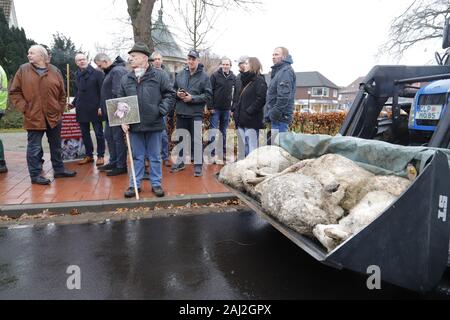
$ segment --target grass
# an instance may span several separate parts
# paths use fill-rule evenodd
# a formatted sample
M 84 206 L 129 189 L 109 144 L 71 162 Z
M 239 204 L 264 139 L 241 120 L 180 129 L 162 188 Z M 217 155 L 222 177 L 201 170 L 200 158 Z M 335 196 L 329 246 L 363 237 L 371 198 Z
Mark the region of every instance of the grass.
M 0 129 L 0 133 L 12 133 L 25 132 L 27 131 L 22 128 L 14 128 L 10 129 Z

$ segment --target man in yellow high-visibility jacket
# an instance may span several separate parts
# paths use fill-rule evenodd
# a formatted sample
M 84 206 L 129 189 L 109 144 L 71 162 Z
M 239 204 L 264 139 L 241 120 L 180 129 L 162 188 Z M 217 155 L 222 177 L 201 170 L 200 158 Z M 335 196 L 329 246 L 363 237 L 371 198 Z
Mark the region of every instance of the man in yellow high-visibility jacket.
M 4 114 L 5 111 L 7 106 L 8 90 L 8 82 L 6 73 L 2 67 L 0 64 L 0 120 Z M 4 156 L 4 150 L 2 141 L 0 138 L 0 174 L 5 173 L 9 170 L 7 170 L 5 159 Z

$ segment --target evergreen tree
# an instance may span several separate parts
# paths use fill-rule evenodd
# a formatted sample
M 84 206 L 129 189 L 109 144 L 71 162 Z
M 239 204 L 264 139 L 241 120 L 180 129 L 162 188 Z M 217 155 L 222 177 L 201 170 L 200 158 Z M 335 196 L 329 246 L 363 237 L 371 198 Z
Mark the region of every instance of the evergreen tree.
M 14 27 L 10 28 L 2 10 L 0 10 L 0 63 L 6 72 L 9 79 L 12 79 L 21 64 L 28 62 L 27 56 L 29 47 L 35 44 L 34 40 L 27 39 L 25 32 L 23 28 L 19 29 Z
M 55 65 L 61 72 L 63 76 L 65 85 L 67 84 L 67 65 L 69 65 L 70 71 L 69 73 L 70 77 L 70 95 L 73 96 L 75 79 L 75 74 L 77 67 L 74 59 L 76 54 L 82 50 L 77 49 L 73 41 L 69 38 L 59 33 L 53 34 L 53 42 L 51 50 L 52 57 L 51 64 Z

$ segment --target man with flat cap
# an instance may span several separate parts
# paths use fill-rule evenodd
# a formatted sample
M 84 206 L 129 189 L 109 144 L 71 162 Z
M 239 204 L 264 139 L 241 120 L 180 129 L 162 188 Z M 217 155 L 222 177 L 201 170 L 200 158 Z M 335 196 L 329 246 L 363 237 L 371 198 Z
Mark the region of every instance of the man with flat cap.
M 136 173 L 138 191 L 140 192 L 141 185 L 144 175 L 146 156 L 150 161 L 150 179 L 153 193 L 158 197 L 162 197 L 165 195 L 162 186 L 162 168 L 161 149 L 162 133 L 165 127 L 163 119 L 175 102 L 175 93 L 168 76 L 164 71 L 153 68 L 149 62 L 149 58 L 151 54 L 149 48 L 144 43 L 136 43 L 129 52 L 129 59 L 130 65 L 133 70 L 122 78 L 121 86 L 119 97 L 134 96 L 138 97 L 140 116 L 141 121 L 139 124 L 127 125 L 122 126 L 123 130 L 130 133 L 131 144 Z M 131 198 L 136 197 L 134 187 L 133 178 L 130 176 L 130 186 L 125 193 L 125 197 Z
M 177 130 L 183 129 L 189 132 L 191 140 L 191 153 L 194 157 L 194 177 L 202 177 L 203 157 L 202 132 L 202 126 L 205 106 L 211 103 L 212 97 L 212 88 L 210 79 L 199 60 L 200 57 L 198 52 L 194 50 L 190 50 L 187 59 L 187 67 L 178 73 L 175 80 L 174 88 L 177 92 L 176 112 L 177 116 Z M 178 172 L 185 169 L 184 160 L 184 154 L 182 149 L 178 158 L 172 167 L 172 172 Z

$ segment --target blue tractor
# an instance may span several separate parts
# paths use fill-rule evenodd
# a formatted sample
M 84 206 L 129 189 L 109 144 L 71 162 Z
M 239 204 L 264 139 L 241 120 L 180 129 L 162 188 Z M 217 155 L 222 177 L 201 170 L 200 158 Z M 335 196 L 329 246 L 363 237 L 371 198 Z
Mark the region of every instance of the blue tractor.
M 448 108 L 450 89 L 450 79 L 446 79 L 433 82 L 420 89 L 417 93 L 410 111 L 409 118 L 409 126 L 410 144 L 426 145 L 431 139 L 436 130 L 441 119 L 446 112 Z

